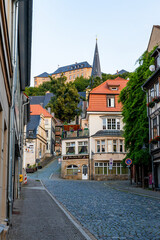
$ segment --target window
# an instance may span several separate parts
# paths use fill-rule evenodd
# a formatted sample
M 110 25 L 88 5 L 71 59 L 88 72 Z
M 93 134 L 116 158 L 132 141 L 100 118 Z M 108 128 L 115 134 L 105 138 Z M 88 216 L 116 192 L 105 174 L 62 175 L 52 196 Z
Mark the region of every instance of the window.
M 154 85 L 150 90 L 151 101 L 154 97 Z
M 83 73 L 80 75 L 83 76 Z
M 101 152 L 105 152 L 105 140 L 101 140 Z
M 105 152 L 105 140 L 97 140 L 97 152 Z
M 159 96 L 159 82 L 157 82 L 156 85 L 156 96 Z
M 46 130 L 46 136 L 48 139 L 48 130 Z
M 97 152 L 100 152 L 100 141 L 98 139 L 97 144 Z
M 82 142 L 78 142 L 78 153 L 80 154 L 84 154 L 88 153 L 88 142 L 86 141 Z
M 113 96 L 107 96 L 107 106 L 110 107 L 115 107 L 115 97 Z
M 75 165 L 69 165 L 67 168 L 67 175 L 77 175 L 78 171 L 78 167 Z
M 29 137 L 33 137 L 33 130 L 29 130 Z
M 71 154 L 75 154 L 75 142 L 69 142 L 67 143 L 66 144 L 66 154 L 69 155 Z
M 111 90 L 117 90 L 117 87 L 112 87 Z
M 111 171 L 109 168 L 109 164 L 108 162 L 106 163 L 95 163 L 95 174 L 98 175 L 117 175 L 128 174 L 128 169 L 127 167 L 123 167 L 120 163 L 116 162 L 113 163 L 113 166 Z
M 103 129 L 112 130 L 120 130 L 120 119 L 116 118 L 110 119 L 112 118 L 103 118 L 102 122 L 103 120 L 102 126 L 103 124 Z
M 117 140 L 113 140 L 113 152 L 117 152 Z
M 70 81 L 71 79 L 71 74 L 69 77 Z
M 50 149 L 48 148 L 48 144 L 47 142 L 46 149 L 46 150 Z
M 75 79 L 75 75 L 73 75 L 73 79 Z
M 119 151 L 122 152 L 123 152 L 123 140 L 119 140 Z
M 157 117 L 153 119 L 153 137 L 154 139 L 157 135 Z
M 106 129 L 106 120 L 107 119 L 103 118 L 103 129 Z

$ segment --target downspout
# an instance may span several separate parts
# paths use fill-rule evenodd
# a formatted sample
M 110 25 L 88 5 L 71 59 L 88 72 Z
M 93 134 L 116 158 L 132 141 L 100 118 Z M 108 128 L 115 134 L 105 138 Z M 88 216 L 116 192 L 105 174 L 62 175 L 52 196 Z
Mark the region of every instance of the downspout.
M 13 13 L 14 17 L 13 30 L 13 36 L 12 55 L 13 72 L 13 76 L 12 95 L 12 103 L 10 111 L 10 129 L 9 156 L 9 171 L 8 190 L 8 194 L 9 212 L 9 223 L 11 226 L 12 222 L 12 214 L 13 196 L 13 188 L 12 183 L 13 185 L 12 178 L 12 171 L 14 156 L 15 149 L 14 147 L 15 143 L 15 139 L 14 134 L 15 136 L 14 123 L 14 118 L 15 100 L 15 95 L 17 87 L 17 56 L 18 48 L 17 50 L 18 44 L 18 0 L 17 0 L 14 2 L 13 9 L 14 7 Z
M 149 144 L 149 155 L 151 156 L 152 170 L 152 191 L 154 189 L 155 181 L 154 170 L 153 157 L 151 153 L 151 144 Z M 151 119 L 149 114 L 149 110 L 147 106 L 147 115 L 149 123 L 149 139 L 151 139 Z M 148 102 L 148 97 L 147 93 L 144 89 L 142 85 L 141 89 L 142 87 L 142 91 L 146 93 L 147 99 L 147 104 Z

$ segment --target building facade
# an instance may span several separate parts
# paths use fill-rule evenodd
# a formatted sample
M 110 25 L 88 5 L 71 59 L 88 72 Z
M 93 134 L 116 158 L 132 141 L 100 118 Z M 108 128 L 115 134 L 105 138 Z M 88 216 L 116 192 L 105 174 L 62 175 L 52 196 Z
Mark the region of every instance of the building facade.
M 128 168 L 124 168 L 121 164 L 126 155 L 123 134 L 122 108 L 122 104 L 118 102 L 118 98 L 121 90 L 125 87 L 128 81 L 119 77 L 113 80 L 108 80 L 103 83 L 91 91 L 89 97 L 89 106 L 87 110 L 87 117 L 89 129 L 89 159 L 90 179 L 98 180 L 119 179 L 128 179 Z
M 34 78 L 34 86 L 37 87 L 45 82 L 51 81 L 50 80 L 50 76 L 49 78 L 50 74 L 46 72 L 43 73 L 35 77 Z
M 152 183 L 155 188 L 160 188 L 160 47 L 157 47 L 157 48 L 152 55 L 155 59 L 155 70 L 154 72 L 148 80 L 144 83 L 142 87 L 145 92 L 146 90 L 147 96 L 147 110 L 149 122 L 149 126 L 150 152 L 152 160 Z
M 67 78 L 66 82 L 72 82 L 78 77 L 90 78 L 92 69 L 91 65 L 87 62 L 85 61 L 83 62 L 77 63 L 66 66 L 60 67 L 54 72 L 49 74 L 50 73 L 46 73 L 46 72 L 39 75 L 34 78 L 34 86 L 37 87 L 43 83 L 50 80 L 49 76 L 56 78 L 60 78 L 62 74 Z
M 0 224 L 7 225 L 12 224 L 12 211 L 14 199 L 20 196 L 20 187 L 19 176 L 22 172 L 23 148 L 23 135 L 25 120 L 28 121 L 27 115 L 23 116 L 28 113 L 28 106 L 29 102 L 23 93 L 25 87 L 30 85 L 30 75 L 31 53 L 32 16 L 32 0 L 24 1 L 11 1 L 5 0 L 0 2 L 0 85 L 1 83 L 0 92 L 0 166 Z M 3 226 L 0 231 L 0 239 L 3 232 Z
M 151 52 L 155 46 L 159 46 L 160 44 L 160 25 L 153 25 L 152 30 L 149 41 L 147 49 L 148 52 Z
M 50 157 L 51 156 L 54 154 L 55 148 L 55 125 L 56 121 L 53 115 L 52 115 L 45 109 L 40 105 L 36 104 L 34 105 L 30 105 L 31 112 L 30 115 L 39 115 L 39 117 L 42 113 L 44 117 L 44 127 L 45 129 L 47 142 L 46 147 L 46 156 Z
M 26 132 L 26 136 L 24 148 L 24 168 L 28 167 L 28 166 L 36 164 L 36 159 L 43 160 L 44 156 L 45 158 L 47 142 L 45 127 L 45 122 L 44 115 L 42 114 L 40 115 L 32 115 L 31 114 L 29 123 L 27 125 Z
M 61 177 L 66 179 L 85 180 L 89 179 L 89 174 L 88 176 L 89 170 L 89 157 L 88 142 L 88 138 L 89 134 L 88 133 L 88 129 L 84 130 L 81 129 L 74 131 L 64 131 L 62 137 L 62 160 L 61 173 Z

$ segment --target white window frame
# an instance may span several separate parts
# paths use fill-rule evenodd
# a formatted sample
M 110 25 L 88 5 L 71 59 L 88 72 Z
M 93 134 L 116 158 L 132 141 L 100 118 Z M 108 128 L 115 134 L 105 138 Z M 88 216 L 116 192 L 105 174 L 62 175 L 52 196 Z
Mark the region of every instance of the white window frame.
M 120 118 L 103 118 L 102 121 L 102 126 L 103 130 L 120 130 L 121 129 Z M 109 121 L 107 120 L 111 120 L 111 128 L 109 128 L 108 129 L 108 125 Z M 113 127 L 113 120 L 115 120 L 115 125 L 116 123 L 115 129 L 112 128 Z
M 75 152 L 75 142 L 66 142 L 66 155 L 72 155 L 73 154 L 74 156 Z M 69 148 L 70 147 L 74 147 L 74 153 L 68 154 L 67 153 L 67 148 Z M 67 145 L 68 145 L 68 146 L 67 147 Z

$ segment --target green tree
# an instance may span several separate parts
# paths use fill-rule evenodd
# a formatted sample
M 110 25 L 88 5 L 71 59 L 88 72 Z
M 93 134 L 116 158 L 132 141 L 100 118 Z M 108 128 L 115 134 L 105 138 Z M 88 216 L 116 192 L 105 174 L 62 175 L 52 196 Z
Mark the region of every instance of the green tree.
M 150 57 L 152 53 L 145 52 L 139 59 L 139 66 L 134 72 L 130 74 L 130 79 L 125 88 L 121 91 L 120 96 L 120 100 L 123 105 L 122 116 L 123 114 L 123 121 L 125 125 L 124 128 L 125 145 L 127 152 L 126 158 L 131 158 L 134 164 L 143 165 L 148 165 L 150 157 L 149 154 L 149 139 L 148 122 L 146 104 L 146 93 L 142 91 L 141 87 L 146 80 L 153 74 L 149 69 L 149 65 L 153 64 L 154 59 Z M 142 148 L 144 143 L 147 147 L 145 151 Z
M 75 116 L 79 115 L 80 113 L 80 109 L 78 108 L 78 104 L 80 100 L 80 97 L 77 90 L 75 86 L 72 82 L 66 83 L 66 77 L 62 75 L 60 78 L 55 79 L 51 77 L 51 91 L 54 95 L 51 100 L 47 107 L 51 107 L 52 111 L 54 112 L 56 117 L 63 121 L 65 121 L 69 122 L 72 120 L 74 120 Z
M 26 87 L 24 92 L 28 95 L 26 96 L 39 96 L 46 95 L 44 94 L 48 91 L 50 91 L 51 87 L 51 82 L 49 81 L 47 82 L 45 82 L 38 87 Z
M 90 79 L 85 78 L 82 76 L 78 77 L 77 77 L 74 82 L 73 82 L 78 92 L 81 92 L 85 91 L 89 84 L 90 80 Z

